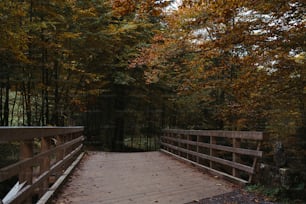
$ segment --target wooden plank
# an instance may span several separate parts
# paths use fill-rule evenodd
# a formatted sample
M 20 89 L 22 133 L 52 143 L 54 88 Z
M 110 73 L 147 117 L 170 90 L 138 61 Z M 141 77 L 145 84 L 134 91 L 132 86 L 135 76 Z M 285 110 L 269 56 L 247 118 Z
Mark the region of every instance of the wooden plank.
M 197 156 L 203 159 L 209 160 L 210 161 L 215 162 L 232 167 L 239 169 L 248 173 L 252 174 L 254 173 L 254 169 L 251 167 L 241 164 L 230 161 L 216 157 L 199 153 L 192 151 L 181 148 L 171 145 L 164 143 L 162 143 L 162 145 L 167 146 L 173 149 Z
M 189 130 L 171 129 L 167 129 L 163 131 L 166 138 L 161 142 L 162 147 L 172 154 L 177 155 L 179 157 L 183 157 L 181 153 L 184 153 L 184 159 L 189 160 L 189 155 L 197 156 L 195 157 L 198 164 L 201 158 L 209 161 L 209 169 L 214 169 L 214 163 L 218 163 L 222 165 L 228 166 L 232 168 L 232 177 L 240 179 L 237 169 L 249 173 L 249 182 L 251 182 L 252 176 L 255 172 L 255 167 L 257 162 L 257 158 L 262 157 L 263 153 L 260 148 L 254 149 L 248 149 L 240 147 L 240 140 L 253 140 L 259 143 L 263 140 L 265 135 L 261 132 L 253 131 L 230 131 L 208 130 Z M 220 158 L 213 153 L 217 150 L 226 151 L 232 154 L 232 161 Z M 221 138 L 229 138 L 233 140 L 233 146 L 228 146 L 216 144 L 216 137 Z M 254 158 L 252 166 L 245 165 L 240 163 L 240 155 L 246 155 Z M 199 147 L 203 147 L 209 149 L 209 155 L 204 154 L 199 151 Z M 189 137 L 190 136 L 197 136 L 197 141 L 189 141 Z M 183 136 L 187 136 L 188 138 L 182 137 L 178 137 L 178 135 Z M 209 139 L 209 143 L 199 141 L 206 141 Z M 180 144 L 177 146 L 173 144 Z M 187 159 L 185 156 L 187 153 Z M 192 150 L 197 149 L 194 151 Z
M 190 130 L 172 129 L 165 129 L 164 132 L 169 133 L 177 134 L 190 135 L 209 136 L 218 137 L 233 138 L 237 138 L 251 140 L 263 140 L 264 135 L 263 134 L 262 132 L 254 131 L 231 131 L 211 130 Z
M 32 156 L 33 156 L 33 147 L 34 141 L 32 140 L 24 140 L 20 145 L 20 160 L 24 160 L 29 161 Z M 33 170 L 32 166 L 25 166 L 19 173 L 18 178 L 19 176 L 19 183 L 21 183 L 25 182 L 27 186 L 28 185 L 31 185 L 33 181 Z M 26 204 L 31 204 L 32 202 L 32 197 L 31 193 L 28 198 L 22 203 Z
M 216 145 L 216 138 L 212 136 L 210 136 L 210 146 L 215 145 Z M 215 156 L 214 155 L 215 153 L 213 148 L 211 146 L 209 149 L 209 155 L 211 158 Z M 210 160 L 209 163 L 211 169 L 214 169 L 214 165 L 213 162 L 216 162 L 214 160 L 210 159 L 208 160 Z M 202 156 L 201 158 L 203 158 Z
M 81 153 L 78 157 L 71 165 L 63 174 L 50 188 L 40 199 L 37 203 L 38 204 L 44 204 L 48 203 L 54 194 L 65 181 L 71 173 L 73 170 L 81 160 L 83 158 L 84 154 L 85 153 Z
M 179 156 L 168 151 L 161 149 L 160 151 L 170 155 L 185 162 L 190 163 L 196 166 L 201 168 L 202 169 L 207 170 L 207 171 L 212 173 L 212 174 L 224 177 L 233 181 L 239 182 L 239 184 L 244 184 L 242 185 L 248 184 L 248 181 L 245 180 L 240 178 L 234 177 L 232 175 L 213 169 L 212 169 L 204 165 L 202 165 L 200 164 L 187 159 Z
M 42 174 L 50 169 L 50 157 L 49 155 L 42 157 L 42 162 L 40 164 L 40 174 Z M 43 137 L 41 140 L 41 153 L 46 152 L 48 152 L 51 147 L 51 138 L 49 137 Z M 41 187 L 40 188 L 40 196 L 44 194 L 47 190 L 49 187 L 49 179 L 46 179 L 43 183 Z
M 81 126 L 76 126 L 78 127 L 0 127 L 0 131 L 1 133 L 0 138 L 0 142 L 6 142 L 17 141 L 33 139 L 33 138 L 46 137 L 59 135 L 63 135 L 78 132 L 82 132 L 85 128 Z
M 62 160 L 51 167 L 49 171 L 45 172 L 37 178 L 35 182 L 34 181 L 32 185 L 28 185 L 21 190 L 15 197 L 11 199 L 8 203 L 13 204 L 17 204 L 21 203 L 29 197 L 35 189 L 39 187 L 51 174 L 59 170 L 63 164 L 70 160 L 70 159 L 81 151 L 83 145 L 81 143 L 81 145 L 69 154 Z
M 60 151 L 68 147 L 84 140 L 84 137 L 82 136 L 80 137 L 75 139 L 71 141 L 65 143 L 47 151 L 40 153 L 30 158 L 25 159 L 13 164 L 8 166 L 1 169 L 0 170 L 0 182 L 1 182 L 10 178 L 13 176 L 18 174 L 23 171 L 24 167 L 31 166 L 40 162 L 41 159 L 47 156 L 50 156 L 58 151 Z
M 187 141 L 190 142 L 192 142 L 190 140 L 190 136 L 188 133 L 187 137 Z M 190 150 L 190 144 L 187 144 L 187 150 Z M 187 152 L 187 159 L 190 160 L 190 156 Z
M 169 140 L 176 141 L 180 143 L 183 143 L 203 147 L 208 148 L 212 148 L 218 150 L 226 151 L 235 153 L 245 155 L 253 156 L 258 157 L 262 157 L 263 153 L 263 152 L 259 150 L 255 150 L 240 148 L 234 148 L 234 147 L 218 145 L 214 144 L 210 144 L 201 142 L 189 141 L 178 139 L 177 138 L 165 137 L 166 138 Z
M 196 145 L 196 150 L 198 154 L 199 152 L 199 146 L 200 145 Z M 199 139 L 200 140 L 199 136 L 197 136 L 197 144 L 198 144 L 200 143 Z M 197 163 L 199 163 L 200 159 L 199 161 L 200 158 L 197 156 L 196 161 L 197 159 Z
M 240 162 L 240 158 L 239 154 L 238 154 L 235 152 L 233 152 L 232 155 L 232 161 L 236 163 L 239 163 Z M 231 139 L 234 141 L 232 141 L 233 145 L 234 150 L 235 149 L 240 147 L 240 139 L 235 138 Z M 238 173 L 236 169 L 236 168 L 233 167 L 232 170 L 232 175 L 236 177 L 238 177 Z
M 65 190 L 60 192 L 52 202 L 57 204 L 64 203 L 75 203 L 84 204 L 88 203 L 103 204 L 171 204 L 191 203 L 196 200 L 211 197 L 235 190 L 232 184 L 221 179 L 215 178 L 202 172 L 188 164 L 178 161 L 161 152 L 120 153 L 108 152 L 92 152 L 88 151 L 88 158 L 83 161 L 81 166 L 76 170 L 77 178 L 72 179 L 65 187 Z
M 256 167 L 257 162 L 258 158 L 256 157 L 252 159 L 254 160 L 253 161 L 252 168 L 255 169 Z M 259 150 L 261 146 L 262 142 L 260 141 L 258 141 L 257 148 L 257 150 Z M 253 178 L 253 175 L 249 175 L 249 180 L 250 184 Z

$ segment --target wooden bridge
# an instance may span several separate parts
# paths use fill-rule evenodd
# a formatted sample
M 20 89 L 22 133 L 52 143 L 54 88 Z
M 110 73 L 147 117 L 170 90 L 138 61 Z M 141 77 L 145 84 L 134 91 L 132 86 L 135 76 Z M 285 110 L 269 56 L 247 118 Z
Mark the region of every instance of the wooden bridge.
M 6 128 L 2 127 L 0 131 L 0 143 L 6 143 L 15 142 L 20 144 L 20 161 L 4 168 L 0 169 L 0 182 L 16 177 L 18 182 L 8 196 L 0 202 L 7 203 L 81 203 L 125 203 L 188 203 L 205 198 L 232 191 L 232 182 L 243 184 L 251 182 L 254 174 L 257 158 L 261 157 L 260 145 L 264 135 L 260 132 L 217 131 L 183 130 L 164 130 L 160 139 L 161 151 L 140 153 L 120 153 L 88 152 L 82 161 L 84 154 L 82 150 L 83 132 L 83 127 L 48 127 Z M 58 196 L 53 196 L 76 166 L 76 170 L 67 183 L 62 189 Z M 204 174 L 201 170 L 207 171 L 211 174 Z M 82 160 L 81 165 L 77 164 Z

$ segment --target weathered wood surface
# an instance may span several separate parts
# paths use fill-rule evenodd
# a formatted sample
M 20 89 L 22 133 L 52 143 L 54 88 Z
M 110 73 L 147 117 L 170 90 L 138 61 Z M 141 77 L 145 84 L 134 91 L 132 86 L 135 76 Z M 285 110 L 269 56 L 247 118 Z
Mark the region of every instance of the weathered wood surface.
M 70 203 L 77 204 L 89 203 L 94 204 L 148 204 L 152 203 L 167 204 L 182 204 L 232 191 L 232 185 L 225 181 L 205 174 L 197 169 L 188 164 L 179 161 L 161 152 L 131 153 L 116 153 L 90 152 L 83 162 L 79 165 L 71 178 L 63 187 L 57 198 L 55 198 L 51 203 L 62 204 Z
M 161 149 L 165 152 L 169 154 L 185 161 L 188 161 L 196 165 L 212 172 L 243 184 L 250 183 L 255 170 L 257 159 L 262 156 L 263 152 L 259 150 L 261 142 L 264 138 L 264 134 L 262 132 L 250 131 L 235 131 L 201 130 L 191 130 L 165 129 L 161 138 Z M 241 145 L 243 141 L 245 145 Z
M 82 151 L 83 131 L 84 127 L 0 127 L 0 143 L 16 142 L 20 144 L 20 161 L 0 169 L 0 182 L 4 181 L 18 175 L 19 183 L 25 182 L 25 186 L 13 197 L 4 203 L 17 203 L 31 203 L 36 200 L 34 198 L 39 198 L 49 191 L 49 187 L 52 183 L 52 180 L 60 178 L 65 170 L 69 167 Z
M 80 128 L 83 131 L 84 128 L 75 126 L 76 127 L 39 127 L 34 126 L 30 127 L 0 127 L 0 143 L 7 142 L 24 140 L 33 139 L 37 137 L 46 137 L 60 135 L 64 135 L 76 133 L 80 132 Z
M 254 131 L 233 131 L 213 130 L 192 130 L 172 129 L 164 129 L 163 132 L 166 133 L 186 135 L 206 136 L 220 137 L 235 138 L 245 139 L 258 140 L 263 140 L 264 135 L 263 134 L 262 132 Z

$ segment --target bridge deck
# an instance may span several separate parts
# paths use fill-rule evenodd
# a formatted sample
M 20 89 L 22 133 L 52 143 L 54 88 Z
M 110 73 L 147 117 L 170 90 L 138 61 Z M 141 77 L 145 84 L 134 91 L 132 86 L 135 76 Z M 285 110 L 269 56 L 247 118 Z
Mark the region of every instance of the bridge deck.
M 52 202 L 61 204 L 70 203 L 80 203 L 119 204 L 148 204 L 153 203 L 166 204 L 173 203 L 177 204 L 182 203 L 186 203 L 229 192 L 233 190 L 230 184 L 224 181 L 205 174 L 187 164 L 181 162 L 161 152 L 133 153 L 118 153 L 90 152 L 77 169 L 58 195 Z

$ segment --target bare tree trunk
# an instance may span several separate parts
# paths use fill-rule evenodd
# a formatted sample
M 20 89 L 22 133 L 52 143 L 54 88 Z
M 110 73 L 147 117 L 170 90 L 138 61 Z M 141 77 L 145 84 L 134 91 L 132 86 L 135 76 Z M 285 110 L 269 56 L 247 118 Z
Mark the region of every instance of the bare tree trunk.
M 27 125 L 30 126 L 32 125 L 32 117 L 31 102 L 31 94 L 30 96 L 31 85 L 29 81 L 27 83 L 27 88 L 25 88 L 25 95 L 26 109 L 27 121 Z
M 17 99 L 18 93 L 18 89 L 16 86 L 15 94 L 12 105 L 11 112 L 11 116 L 10 125 L 13 126 L 14 125 L 14 121 L 15 115 L 14 116 L 15 110 Z
M 59 93 L 59 87 L 58 83 L 59 77 L 59 70 L 58 61 L 55 61 L 54 66 L 54 79 L 55 83 L 54 96 L 54 106 L 52 119 L 52 123 L 58 126 L 62 124 L 59 124 Z
M 8 126 L 9 124 L 9 92 L 10 88 L 9 81 L 6 81 L 8 82 L 2 84 L 0 88 L 0 125 L 3 126 Z
M 49 125 L 50 124 L 49 115 L 49 93 L 48 89 L 49 87 L 49 72 L 47 68 L 46 70 L 46 83 L 45 98 L 45 102 L 46 108 L 45 106 L 45 111 L 46 125 Z
M 23 75 L 25 79 L 26 80 L 22 82 L 21 90 L 23 103 L 22 102 L 23 110 L 23 125 L 26 125 L 31 126 L 32 124 L 32 116 L 31 97 L 31 78 L 32 78 L 31 74 L 26 72 L 25 68 L 23 68 Z
M 113 139 L 112 149 L 117 151 L 118 150 L 122 151 L 124 146 L 123 145 L 124 141 L 124 137 L 125 115 L 124 113 L 127 102 L 126 92 L 125 87 L 120 85 L 116 85 L 115 88 L 116 95 L 115 104 L 115 111 L 116 113 L 115 122 L 114 141 Z
M 5 91 L 6 89 L 6 95 L 4 106 L 4 112 L 3 117 L 4 115 L 3 119 L 4 123 L 3 124 L 4 126 L 8 126 L 9 124 L 9 100 L 10 86 L 10 82 L 9 75 L 7 75 L 6 86 Z
M 3 92 L 2 83 L 0 83 L 0 125 L 3 126 L 3 111 L 4 113 L 3 106 L 3 101 L 2 103 L 3 99 Z

